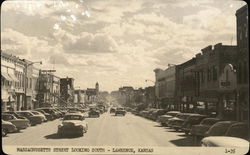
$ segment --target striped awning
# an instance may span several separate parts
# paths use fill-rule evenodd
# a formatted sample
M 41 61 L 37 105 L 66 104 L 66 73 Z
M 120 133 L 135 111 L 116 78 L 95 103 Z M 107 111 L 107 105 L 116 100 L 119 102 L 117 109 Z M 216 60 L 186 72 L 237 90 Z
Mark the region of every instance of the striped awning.
M 6 67 L 2 67 L 1 65 L 1 77 L 5 78 L 7 81 L 12 81 L 12 79 L 9 75 L 7 71 L 7 68 Z
M 3 102 L 8 102 L 9 100 L 9 96 L 10 96 L 7 90 L 3 89 L 1 89 L 1 98 Z

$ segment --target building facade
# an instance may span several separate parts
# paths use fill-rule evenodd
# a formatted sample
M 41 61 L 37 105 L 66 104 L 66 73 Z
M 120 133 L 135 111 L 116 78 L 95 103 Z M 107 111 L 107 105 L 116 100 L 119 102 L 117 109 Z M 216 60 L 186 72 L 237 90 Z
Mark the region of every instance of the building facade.
M 25 63 L 22 61 L 17 57 L 6 53 L 2 51 L 1 52 L 1 101 L 1 105 L 2 111 L 13 110 L 19 110 L 19 107 L 23 105 L 24 103 L 24 76 L 25 78 L 24 73 Z
M 237 58 L 236 56 L 237 62 L 236 68 L 237 74 L 237 120 L 248 120 L 248 116 L 249 102 L 249 91 L 248 93 L 249 85 L 249 44 L 248 15 L 248 6 L 246 5 L 236 11 L 237 31 L 236 29 L 237 35 Z
M 195 82 L 195 68 L 196 60 L 197 59 L 193 58 L 192 59 L 185 62 L 177 66 L 177 74 L 176 85 L 177 93 L 176 91 L 177 99 L 177 107 L 176 109 L 183 111 L 194 111 L 196 107 L 196 103 L 195 96 L 196 98 L 195 87 L 196 89 Z
M 154 70 L 155 74 L 155 92 L 157 105 L 157 108 L 164 108 L 171 109 L 175 109 L 177 101 L 176 103 L 176 65 L 171 66 L 170 64 L 169 67 L 165 70 L 160 69 L 156 69 Z
M 61 78 L 60 81 L 60 98 L 65 102 L 60 102 L 61 105 L 59 105 L 65 107 L 69 106 L 73 106 L 74 98 L 74 79 L 72 78 L 68 78 L 68 77 L 66 78 Z
M 60 77 L 55 76 L 53 73 L 48 72 L 45 70 L 41 70 L 39 74 L 39 81 L 37 97 L 38 107 L 52 107 L 61 106 L 57 104 L 61 104 L 64 103 L 64 100 L 60 99 Z
M 231 95 L 225 95 L 230 92 L 226 91 L 220 90 L 220 85 L 219 78 L 222 74 L 226 65 L 229 63 L 233 66 L 235 65 L 235 60 L 237 47 L 235 46 L 223 45 L 219 43 L 213 46 L 209 45 L 208 47 L 201 49 L 202 53 L 196 54 L 195 79 L 195 91 L 196 97 L 195 99 L 197 103 L 197 108 L 202 110 L 206 114 L 216 113 L 220 117 L 224 118 L 224 109 L 225 109 L 223 104 L 224 100 L 224 96 L 230 96 L 230 100 L 235 102 L 235 97 Z

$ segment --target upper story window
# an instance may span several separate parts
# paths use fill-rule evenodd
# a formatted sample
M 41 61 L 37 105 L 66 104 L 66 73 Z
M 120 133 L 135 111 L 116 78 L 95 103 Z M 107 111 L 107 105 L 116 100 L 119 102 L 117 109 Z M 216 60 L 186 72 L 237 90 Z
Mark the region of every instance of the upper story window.
M 216 81 L 217 79 L 217 70 L 216 66 L 213 66 L 213 80 Z

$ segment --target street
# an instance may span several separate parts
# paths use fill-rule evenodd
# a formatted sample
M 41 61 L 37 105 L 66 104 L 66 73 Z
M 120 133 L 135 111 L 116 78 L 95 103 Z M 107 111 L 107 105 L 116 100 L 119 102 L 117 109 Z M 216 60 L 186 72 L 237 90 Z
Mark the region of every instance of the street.
M 114 114 L 104 113 L 98 118 L 85 118 L 88 123 L 88 132 L 82 137 L 59 137 L 57 134 L 57 127 L 60 123 L 62 121 L 58 119 L 53 121 L 43 123 L 39 125 L 29 127 L 26 129 L 19 132 L 21 133 L 11 133 L 6 136 L 2 138 L 3 142 L 3 146 L 10 145 L 48 145 L 52 146 L 57 145 L 91 146 L 156 146 L 162 147 L 167 146 L 193 146 L 193 141 L 191 137 L 185 136 L 185 134 L 181 132 L 176 132 L 173 130 L 166 127 L 162 127 L 156 122 L 128 113 L 124 116 L 114 116 Z

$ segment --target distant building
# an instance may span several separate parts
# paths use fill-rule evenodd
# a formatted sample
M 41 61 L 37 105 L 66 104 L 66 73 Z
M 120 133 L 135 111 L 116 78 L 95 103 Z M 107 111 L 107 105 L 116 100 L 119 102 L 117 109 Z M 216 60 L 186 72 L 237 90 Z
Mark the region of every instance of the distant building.
M 66 77 L 67 78 L 61 78 L 60 81 L 60 98 L 65 102 L 60 102 L 60 106 L 73 106 L 74 98 L 74 78 L 70 78 Z
M 97 82 L 96 81 L 95 88 L 87 88 L 86 93 L 87 97 L 86 95 L 86 102 L 89 104 L 96 103 L 98 101 L 99 89 L 99 83 Z
M 38 87 L 37 100 L 39 104 L 37 107 L 49 107 L 58 106 L 58 104 L 61 104 L 60 95 L 60 77 L 55 76 L 53 73 L 47 72 L 43 70 L 41 70 L 39 76 L 39 83 Z

